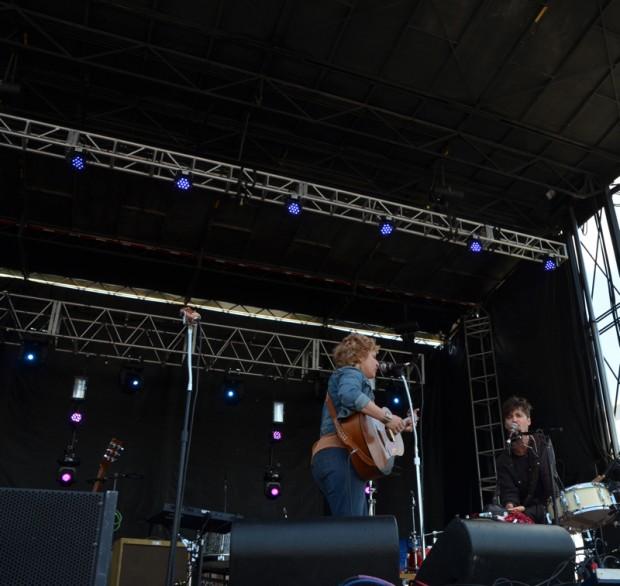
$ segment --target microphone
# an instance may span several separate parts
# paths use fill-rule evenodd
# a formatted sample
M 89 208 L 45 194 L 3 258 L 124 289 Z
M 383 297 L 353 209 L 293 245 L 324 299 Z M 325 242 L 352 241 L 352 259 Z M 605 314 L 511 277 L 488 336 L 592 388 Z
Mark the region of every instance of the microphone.
M 519 430 L 518 424 L 516 422 L 512 422 L 510 426 L 509 436 L 506 442 L 510 447 L 510 445 L 514 439 L 515 440 L 520 439 L 523 435 Z
M 379 362 L 379 370 L 382 375 L 398 377 L 402 375 L 404 370 L 411 363 L 401 363 L 403 364 L 388 362 Z

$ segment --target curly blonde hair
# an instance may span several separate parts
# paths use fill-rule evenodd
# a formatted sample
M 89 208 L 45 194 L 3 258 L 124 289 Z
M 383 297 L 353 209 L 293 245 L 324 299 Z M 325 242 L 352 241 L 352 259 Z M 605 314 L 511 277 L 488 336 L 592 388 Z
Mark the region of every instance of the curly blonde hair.
M 359 334 L 349 334 L 336 346 L 333 352 L 333 358 L 337 367 L 348 366 L 353 366 L 358 364 L 364 360 L 371 352 L 377 352 L 380 348 L 372 338 Z

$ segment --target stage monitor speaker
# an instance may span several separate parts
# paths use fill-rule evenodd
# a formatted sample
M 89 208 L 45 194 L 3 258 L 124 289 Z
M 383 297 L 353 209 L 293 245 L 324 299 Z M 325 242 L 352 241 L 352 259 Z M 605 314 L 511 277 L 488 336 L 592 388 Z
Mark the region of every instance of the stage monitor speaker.
M 103 493 L 51 490 L 0 488 L 0 510 L 2 514 L 0 525 L 0 584 L 15 586 L 42 584 L 49 586 L 106 586 L 110 558 L 117 493 L 111 491 Z
M 287 584 L 298 586 L 335 586 L 349 577 L 361 574 L 378 577 L 396 584 L 399 578 L 399 544 L 396 520 L 390 516 L 377 517 L 327 518 L 305 521 L 286 521 L 258 522 L 240 521 L 233 524 L 230 551 L 230 581 L 232 586 Z
M 170 547 L 170 541 L 160 540 L 122 538 L 115 541 L 113 549 L 109 586 L 134 586 L 138 584 L 143 584 L 151 586 L 165 586 L 168 558 Z M 187 549 L 178 541 L 176 552 L 174 581 L 184 581 L 187 576 L 187 568 L 188 556 Z
M 446 528 L 417 573 L 416 582 L 430 586 L 439 586 L 447 584 L 493 584 L 499 577 L 509 581 L 536 584 L 554 578 L 564 582 L 572 581 L 575 546 L 570 534 L 562 527 L 556 526 L 506 523 L 489 520 L 465 520 L 455 519 Z

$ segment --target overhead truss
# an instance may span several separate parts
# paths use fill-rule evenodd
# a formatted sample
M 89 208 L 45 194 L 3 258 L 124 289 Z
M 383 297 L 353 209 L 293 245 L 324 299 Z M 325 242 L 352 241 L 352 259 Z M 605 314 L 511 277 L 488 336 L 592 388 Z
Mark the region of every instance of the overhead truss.
M 117 360 L 129 363 L 182 366 L 186 355 L 186 337 L 181 318 L 134 311 L 11 293 L 0 291 L 0 336 L 5 344 L 19 344 L 26 340 L 46 341 L 58 351 Z M 214 371 L 298 381 L 316 378 L 322 372 L 329 372 L 335 367 L 330 356 L 336 342 L 308 335 L 297 335 L 258 329 L 204 322 L 200 326 L 201 333 L 194 349 L 196 364 L 202 368 Z M 411 354 L 396 343 L 382 340 L 381 361 L 402 363 L 411 361 Z
M 150 37 L 145 40 L 101 29 L 84 22 L 76 22 L 27 9 L 15 2 L 0 1 L 0 9 L 39 34 L 27 36 L 27 43 L 13 29 L 0 36 L 0 43 L 16 50 L 34 52 L 95 70 L 124 76 L 247 108 L 257 108 L 274 115 L 353 134 L 436 158 L 443 156 L 438 145 L 457 140 L 471 149 L 475 156 L 458 155 L 455 148 L 449 158 L 452 162 L 524 183 L 543 192 L 549 189 L 574 197 L 590 197 L 602 191 L 597 176 L 573 165 L 554 160 L 543 153 L 534 154 L 526 149 L 517 148 L 405 112 L 399 112 L 375 105 L 370 101 L 361 101 L 333 94 L 319 88 L 314 88 L 221 62 L 212 57 L 155 44 Z M 469 116 L 473 115 L 531 135 L 576 148 L 584 154 L 594 153 L 608 160 L 617 158 L 612 154 L 519 121 L 510 121 L 489 111 L 425 92 L 381 78 L 365 76 L 358 71 L 315 60 L 273 45 L 236 35 L 233 40 L 249 50 L 266 53 L 321 68 L 325 68 L 424 100 L 431 99 Z M 384 132 L 371 133 L 353 129 L 347 118 L 365 112 Z M 212 38 L 227 38 L 223 32 L 201 27 L 193 20 L 175 20 L 174 25 Z M 124 10 L 137 11 L 142 17 L 171 22 L 171 16 L 151 9 L 123 6 Z M 67 43 L 65 36 L 88 40 L 82 43 Z M 155 65 L 152 70 L 143 66 L 146 58 Z M 554 178 L 551 183 L 540 179 L 541 173 Z M 413 139 L 403 128 L 409 129 L 416 134 Z M 211 83 L 203 82 L 207 76 Z
M 568 257 L 564 243 L 424 209 L 345 190 L 333 188 L 267 172 L 102 135 L 6 114 L 0 114 L 0 146 L 65 159 L 71 148 L 81 148 L 88 158 L 88 164 L 127 173 L 171 181 L 180 170 L 190 172 L 194 187 L 282 206 L 291 195 L 300 198 L 304 211 L 367 224 L 376 224 L 383 218 L 390 218 L 398 231 L 466 246 L 469 238 L 476 236 L 481 240 L 485 249 L 500 254 L 535 261 L 551 255 L 561 263 Z

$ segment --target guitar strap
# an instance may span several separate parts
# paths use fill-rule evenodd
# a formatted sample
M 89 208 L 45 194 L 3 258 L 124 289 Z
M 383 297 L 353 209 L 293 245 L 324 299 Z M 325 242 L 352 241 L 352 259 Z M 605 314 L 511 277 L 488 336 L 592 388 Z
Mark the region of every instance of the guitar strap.
M 367 466 L 376 466 L 374 461 L 365 452 L 361 447 L 357 445 L 353 439 L 346 432 L 342 427 L 337 417 L 336 410 L 329 392 L 327 392 L 325 401 L 329 413 L 335 426 L 337 435 L 345 445 L 351 454 L 360 458 Z

